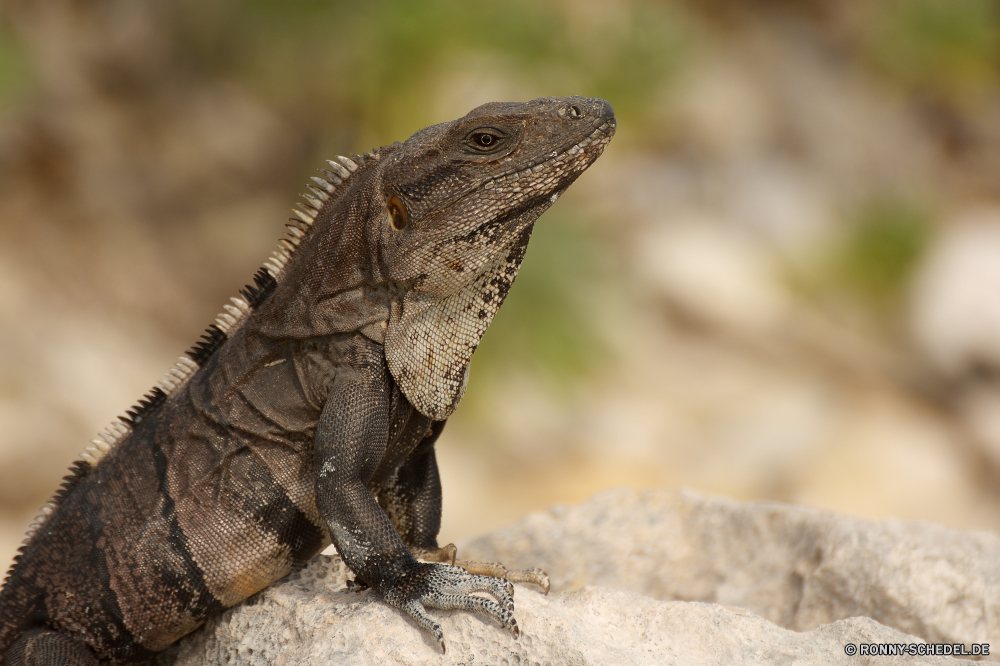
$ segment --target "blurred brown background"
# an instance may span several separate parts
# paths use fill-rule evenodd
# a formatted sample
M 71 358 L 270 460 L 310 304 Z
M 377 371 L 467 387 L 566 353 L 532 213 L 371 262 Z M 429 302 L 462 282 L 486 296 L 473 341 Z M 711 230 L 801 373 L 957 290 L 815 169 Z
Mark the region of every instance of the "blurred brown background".
M 608 486 L 687 486 L 740 499 L 772 498 L 866 516 L 924 519 L 960 527 L 1000 529 L 1000 0 L 632 0 L 613 3 L 584 0 L 348 2 L 81 0 L 3 0 L 0 14 L 0 558 L 8 562 L 30 520 L 92 436 L 150 387 L 269 255 L 299 191 L 326 157 L 388 144 L 432 123 L 456 118 L 482 102 L 574 94 L 605 97 L 616 106 L 620 131 L 604 156 L 538 224 L 522 273 L 474 360 L 469 394 L 438 445 L 445 490 L 444 542 L 474 535 L 554 503 L 577 502 Z

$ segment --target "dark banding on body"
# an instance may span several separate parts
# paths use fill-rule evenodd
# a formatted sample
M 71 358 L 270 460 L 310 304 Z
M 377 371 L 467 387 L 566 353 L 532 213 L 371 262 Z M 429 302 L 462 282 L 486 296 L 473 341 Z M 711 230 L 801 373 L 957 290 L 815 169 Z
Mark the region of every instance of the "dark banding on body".
M 120 498 L 117 506 L 106 507 L 104 516 L 105 526 L 97 542 L 98 548 L 105 553 L 110 576 L 109 588 L 115 592 L 125 626 L 139 644 L 153 652 L 161 650 L 196 628 L 209 616 L 226 608 L 211 594 L 199 567 L 193 558 L 187 536 L 179 524 L 176 503 L 167 491 L 168 457 L 154 438 L 159 414 L 154 414 L 134 435 L 127 459 L 119 461 L 125 473 L 113 476 L 102 473 L 103 491 Z M 157 485 L 153 493 L 149 482 L 154 479 Z
M 325 531 L 300 508 L 261 458 L 261 444 L 249 432 L 230 423 L 234 413 L 223 412 L 209 381 L 212 372 L 195 377 L 185 393 L 188 399 L 171 405 L 171 424 L 159 430 L 158 441 L 165 451 L 162 492 L 176 505 L 177 520 L 185 538 L 186 547 L 208 591 L 224 606 L 231 606 L 287 574 L 317 552 L 325 542 Z M 173 426 L 195 420 L 198 428 Z M 236 399 L 227 409 L 244 403 Z

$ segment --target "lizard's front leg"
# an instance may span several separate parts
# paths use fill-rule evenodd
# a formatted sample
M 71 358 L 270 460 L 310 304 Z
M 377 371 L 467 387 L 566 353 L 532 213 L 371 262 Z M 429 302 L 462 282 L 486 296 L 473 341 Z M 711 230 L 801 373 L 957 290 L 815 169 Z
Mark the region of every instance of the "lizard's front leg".
M 315 446 L 316 495 L 318 508 L 327 524 L 332 540 L 346 565 L 387 602 L 405 611 L 422 627 L 434 634 L 444 652 L 443 631 L 424 608 L 471 610 L 492 617 L 516 637 L 519 632 L 513 614 L 512 585 L 507 580 L 471 574 L 458 567 L 442 564 L 417 562 L 368 488 L 387 447 L 391 384 L 380 349 L 372 348 L 358 361 L 338 372 L 317 427 Z M 488 592 L 496 601 L 474 596 L 476 592 Z
M 454 544 L 438 547 L 437 537 L 440 527 L 442 493 L 434 446 L 445 425 L 445 421 L 432 422 L 426 434 L 403 465 L 396 469 L 391 479 L 379 490 L 378 501 L 412 553 L 422 560 L 448 563 L 461 568 L 472 574 L 501 578 L 513 583 L 528 583 L 540 586 L 546 595 L 550 588 L 548 576 L 542 569 L 509 570 L 500 563 L 456 560 L 457 549 Z

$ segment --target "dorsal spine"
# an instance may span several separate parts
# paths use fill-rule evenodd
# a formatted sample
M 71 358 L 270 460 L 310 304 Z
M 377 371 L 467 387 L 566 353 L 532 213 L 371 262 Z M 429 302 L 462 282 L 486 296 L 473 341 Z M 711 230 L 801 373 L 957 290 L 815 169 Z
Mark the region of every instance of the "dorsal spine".
M 301 194 L 304 201 L 297 204 L 276 249 L 254 276 L 252 285 L 247 285 L 231 300 L 199 339 L 135 405 L 101 431 L 70 468 L 58 491 L 42 508 L 29 529 L 6 578 L 13 574 L 24 549 L 71 489 L 123 440 L 129 435 L 134 427 L 166 401 L 171 394 L 185 384 L 204 362 L 222 346 L 233 332 L 243 323 L 250 312 L 273 293 L 284 272 L 285 267 L 298 247 L 310 235 L 315 220 L 322 208 L 340 196 L 346 188 L 341 186 L 364 164 L 381 159 L 377 150 L 364 155 L 338 156 L 336 161 L 327 161 L 332 170 L 320 169 L 324 177 L 312 177 L 313 183 L 307 186 L 311 194 Z

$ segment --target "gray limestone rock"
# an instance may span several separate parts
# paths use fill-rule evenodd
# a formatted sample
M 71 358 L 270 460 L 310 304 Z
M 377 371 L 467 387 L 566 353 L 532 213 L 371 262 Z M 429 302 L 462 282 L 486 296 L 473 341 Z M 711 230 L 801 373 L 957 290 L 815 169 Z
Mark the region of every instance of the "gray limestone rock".
M 615 490 L 600 494 L 579 507 L 557 507 L 472 542 L 460 550 L 461 558 L 501 560 L 509 569 L 536 565 L 549 572 L 554 590 L 565 591 L 591 584 L 627 590 L 658 599 L 712 602 L 742 607 L 780 626 L 802 632 L 844 618 L 864 616 L 932 642 L 994 643 L 1000 653 L 1000 536 L 986 532 L 954 530 L 928 523 L 865 520 L 801 507 L 766 502 L 742 503 L 688 492 Z
M 490 621 L 462 612 L 430 611 L 441 621 L 449 651 L 442 658 L 429 635 L 369 592 L 346 592 L 347 570 L 336 558 L 320 557 L 304 569 L 213 621 L 170 651 L 176 664 L 288 664 L 554 664 L 754 664 L 965 663 L 946 656 L 863 656 L 869 644 L 913 645 L 925 643 L 989 643 L 1000 653 L 1000 538 L 990 533 L 956 531 L 928 524 L 862 520 L 804 508 L 768 503 L 742 504 L 687 492 L 618 490 L 604 493 L 578 507 L 553 509 L 460 547 L 460 557 L 502 561 L 509 567 L 542 566 L 551 576 L 554 590 L 548 597 L 519 584 L 514 601 L 522 636 L 517 641 Z M 847 655 L 848 645 L 859 646 L 860 655 Z

